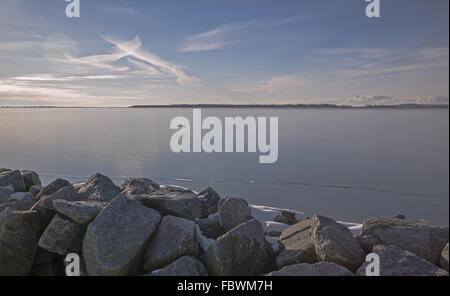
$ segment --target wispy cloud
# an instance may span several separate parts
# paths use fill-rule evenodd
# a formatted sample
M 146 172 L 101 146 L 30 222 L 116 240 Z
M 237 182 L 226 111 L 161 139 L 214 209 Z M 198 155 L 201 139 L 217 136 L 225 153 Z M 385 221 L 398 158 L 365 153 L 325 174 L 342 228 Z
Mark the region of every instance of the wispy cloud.
M 13 77 L 12 80 L 25 81 L 41 81 L 46 82 L 44 81 L 65 82 L 69 81 L 90 80 L 97 80 L 114 79 L 118 79 L 128 77 L 125 75 L 100 75 L 78 76 L 58 76 L 54 75 L 40 74 L 42 75 L 21 76 Z
M 295 74 L 290 75 L 282 75 L 273 77 L 266 80 L 262 82 L 252 86 L 232 88 L 231 87 L 230 91 L 238 93 L 245 93 L 262 92 L 270 94 L 282 91 L 288 89 L 298 89 L 298 88 L 308 84 L 315 83 L 308 78 L 303 75 Z
M 252 28 L 256 28 L 262 24 L 262 21 L 250 21 L 246 22 L 238 22 L 227 24 L 221 25 L 210 30 L 205 32 L 186 37 L 182 43 L 180 49 L 181 52 L 207 51 L 220 49 L 224 47 L 229 44 L 237 42 L 236 37 L 243 34 L 248 30 Z
M 141 40 L 136 36 L 133 40 L 127 41 L 119 41 L 113 38 L 107 37 L 102 38 L 115 46 L 114 52 L 108 54 L 87 56 L 78 58 L 70 56 L 67 56 L 66 62 L 74 64 L 81 64 L 113 71 L 116 72 L 124 72 L 137 75 L 145 75 L 164 78 L 173 76 L 178 84 L 185 86 L 200 83 L 201 79 L 186 74 L 181 67 L 143 48 Z M 120 60 L 125 58 L 131 64 L 140 69 L 136 71 L 127 66 L 117 64 Z
M 281 19 L 265 19 L 249 21 L 236 22 L 220 25 L 208 31 L 186 37 L 181 43 L 178 51 L 185 52 L 189 52 L 208 51 L 221 49 L 228 45 L 234 44 L 240 42 L 250 39 L 249 34 L 255 31 L 283 26 L 308 19 L 311 16 L 300 16 Z
M 34 41 L 20 41 L 18 42 L 0 42 L 0 52 L 20 52 L 39 49 L 42 48 L 43 44 L 42 42 Z
M 217 26 L 207 31 L 189 36 L 185 37 L 181 43 L 179 49 L 182 52 L 189 52 L 208 51 L 221 49 L 228 45 L 234 44 L 240 42 L 251 39 L 250 34 L 256 31 L 290 25 L 300 22 L 318 18 L 325 17 L 343 4 L 341 1 L 333 1 L 333 3 L 319 11 L 305 14 L 296 15 L 291 17 L 277 18 L 267 18 L 247 21 L 233 22 Z
M 139 11 L 134 8 L 130 7 L 125 7 L 109 5 L 98 5 L 97 8 L 99 11 L 111 14 L 121 14 L 134 15 L 138 15 L 139 13 Z
M 164 97 L 157 92 L 164 90 L 166 91 L 173 87 L 177 87 L 181 90 L 200 83 L 201 79 L 188 75 L 183 67 L 164 59 L 150 51 L 143 48 L 141 40 L 137 37 L 128 41 L 119 41 L 113 38 L 104 37 L 104 41 L 113 45 L 109 52 L 83 56 L 77 56 L 66 51 L 66 47 L 58 47 L 58 54 L 54 56 L 45 56 L 45 40 L 38 42 L 0 43 L 0 52 L 8 54 L 9 51 L 20 50 L 34 50 L 37 64 L 43 66 L 24 69 L 23 74 L 14 76 L 3 72 L 0 76 L 0 103 L 13 105 L 20 104 L 40 104 L 96 106 L 100 105 L 119 106 L 141 102 L 145 100 L 158 98 L 160 100 Z
M 121 51 L 126 54 L 126 56 L 132 57 L 141 62 L 146 63 L 151 66 L 155 69 L 159 69 L 162 75 L 167 75 L 167 74 L 175 76 L 177 81 L 181 85 L 188 85 L 195 84 L 201 82 L 201 79 L 187 75 L 181 68 L 181 67 L 173 63 L 163 59 L 157 55 L 147 50 L 141 48 L 142 43 L 137 36 L 134 40 L 126 42 L 120 42 L 111 38 L 105 38 L 105 40 L 113 44 Z
M 19 105 L 28 104 L 32 105 L 36 103 L 41 104 L 74 105 L 93 106 L 98 105 L 99 101 L 111 102 L 113 100 L 125 100 L 129 97 L 119 95 L 109 94 L 105 95 L 97 94 L 72 86 L 74 85 L 64 86 L 46 83 L 44 84 L 40 83 L 38 84 L 34 81 L 6 80 L 0 80 L 0 98 L 2 98 L 1 102 L 4 104 L 9 102 L 9 105 L 14 105 L 20 102 Z

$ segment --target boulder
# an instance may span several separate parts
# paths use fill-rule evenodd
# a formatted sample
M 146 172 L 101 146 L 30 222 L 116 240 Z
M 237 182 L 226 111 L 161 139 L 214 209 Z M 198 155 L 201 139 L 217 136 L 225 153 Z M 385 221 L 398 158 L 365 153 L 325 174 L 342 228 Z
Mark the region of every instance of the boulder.
M 199 257 L 199 246 L 197 240 L 196 226 L 193 221 L 178 217 L 172 216 L 163 217 L 157 230 L 146 251 L 144 269 L 149 271 L 163 267 L 169 264 L 181 256 L 188 255 L 195 257 Z
M 34 259 L 34 265 L 40 265 L 46 263 L 51 263 L 57 261 L 62 258 L 58 255 L 56 253 L 50 252 L 38 246 Z
M 214 216 L 213 218 L 204 218 L 196 220 L 195 223 L 198 224 L 199 228 L 204 236 L 208 238 L 216 239 L 225 233 L 223 228 L 219 221 L 218 216 Z
M 36 172 L 29 170 L 21 170 L 20 173 L 21 173 L 26 186 L 25 191 L 27 191 L 28 192 L 32 186 L 37 185 L 41 185 L 41 181 L 38 174 Z
M 265 239 L 263 227 L 259 221 L 253 219 L 234 228 L 216 240 L 216 242 L 209 247 L 203 257 L 202 260 L 206 267 L 209 275 L 218 276 L 230 276 L 259 275 L 266 273 L 268 262 L 267 246 Z
M 53 201 L 53 206 L 58 213 L 73 220 L 73 221 L 83 225 L 88 224 L 94 219 L 107 204 L 107 203 L 88 201 L 70 201 L 57 199 Z
M 362 263 L 365 259 L 366 254 L 360 245 L 358 241 L 347 227 L 329 218 L 319 215 L 315 215 L 312 219 L 311 230 L 311 234 L 316 253 L 320 261 L 332 262 L 342 266 L 354 272 Z
M 0 213 L 7 208 L 18 211 L 26 211 L 30 210 L 33 206 L 35 202 L 35 201 L 31 195 L 32 194 L 26 193 L 14 193 L 11 197 L 4 202 L 0 204 Z M 21 194 L 23 195 L 19 198 L 14 196 L 17 194 Z
M 155 182 L 147 178 L 127 178 L 123 184 L 121 185 L 120 190 L 126 196 L 131 198 L 135 195 L 138 195 L 149 194 L 161 188 L 160 187 L 156 182 Z
M 404 250 L 409 251 L 427 260 L 436 265 L 439 265 L 441 253 L 445 246 L 449 240 L 449 227 L 422 220 L 409 220 L 393 218 L 377 218 L 364 220 L 361 234 L 360 243 L 365 247 L 366 251 L 371 252 L 372 247 L 379 244 L 388 245 L 394 245 Z
M 54 200 L 58 200 L 77 201 L 81 199 L 81 196 L 74 191 L 72 185 L 70 185 L 60 189 L 54 193 L 47 195 L 42 195 L 38 201 L 32 206 L 31 210 L 35 210 L 35 211 L 39 212 L 41 219 L 41 231 L 44 231 L 46 227 L 50 224 L 56 212 L 53 203 Z M 44 186 L 43 190 L 46 188 Z
M 380 276 L 448 276 L 448 272 L 443 269 L 439 268 L 430 262 L 417 256 L 411 252 L 403 250 L 393 245 L 375 245 L 372 251 L 380 257 Z M 366 267 L 370 263 L 366 262 L 357 270 L 356 274 L 360 276 L 366 276 Z
M 29 192 L 31 194 L 34 199 L 36 199 L 36 198 L 41 190 L 42 190 L 43 187 L 40 185 L 34 185 L 30 187 Z
M 157 211 L 148 208 L 144 206 L 138 201 L 129 199 L 123 195 L 120 195 L 109 203 L 89 225 L 86 232 L 83 242 L 83 254 L 89 276 L 102 276 L 136 275 L 142 267 L 142 261 L 146 245 L 160 222 L 161 216 Z
M 208 274 L 206 269 L 204 265 L 200 261 L 193 257 L 189 256 L 183 256 L 159 271 L 151 274 L 151 276 L 207 276 Z
M 331 262 L 321 262 L 313 264 L 302 263 L 283 267 L 281 270 L 275 271 L 268 274 L 270 276 L 355 276 L 352 272 L 345 268 L 341 266 Z
M 16 211 L 9 209 L 5 209 L 0 215 L 0 276 L 24 276 L 29 274 L 32 268 L 39 238 L 40 222 L 39 213 L 32 211 Z
M 11 190 L 13 190 L 17 192 L 23 192 L 27 191 L 26 189 L 26 185 L 22 176 L 22 175 L 19 170 L 14 170 L 2 169 L 4 170 L 0 172 L 0 187 L 6 187 Z
M 201 204 L 202 217 L 206 217 L 218 211 L 218 205 L 221 198 L 217 192 L 212 188 L 208 187 L 202 191 L 198 194 L 199 198 L 200 198 Z
M 56 214 L 41 236 L 38 243 L 39 247 L 48 251 L 54 253 L 64 256 L 70 253 L 75 253 L 80 254 L 81 250 L 82 242 L 85 230 L 86 227 L 58 214 Z
M 440 266 L 444 269 L 448 271 L 449 269 L 449 244 L 448 242 L 441 254 L 440 262 Z
M 252 219 L 251 211 L 248 205 L 247 201 L 241 198 L 226 198 L 220 201 L 218 213 L 220 222 L 225 232 L 227 232 L 235 227 Z
M 96 173 L 89 178 L 86 182 L 77 184 L 74 186 L 76 191 L 83 197 L 83 200 L 86 200 L 102 202 L 109 202 L 117 196 L 120 192 L 120 188 L 114 184 L 110 178 L 99 173 Z
M 61 189 L 68 186 L 72 187 L 72 185 L 69 181 L 62 179 L 59 178 L 55 180 L 48 185 L 42 188 L 41 190 L 35 197 L 36 200 L 40 200 L 41 198 L 52 194 L 55 193 Z
M 202 214 L 201 209 L 201 202 L 196 193 L 190 190 L 174 186 L 162 186 L 159 190 L 155 191 L 150 194 L 136 196 L 136 198 L 146 206 L 157 210 L 163 215 L 171 215 L 192 220 L 200 218 Z
M 279 240 L 284 247 L 284 251 L 277 256 L 276 260 L 276 264 L 278 268 L 289 265 L 301 263 L 314 263 L 319 262 L 315 251 L 315 247 L 311 235 L 311 230 L 312 220 L 307 219 L 284 230 L 279 238 Z
M 10 197 L 14 192 L 14 191 L 5 187 L 0 187 L 0 204 L 8 200 Z
M 296 213 L 286 210 L 281 210 L 281 213 L 275 217 L 274 217 L 273 221 L 289 225 L 294 225 L 302 221 L 300 220 L 298 220 L 296 216 Z
M 54 208 L 53 202 L 56 200 L 73 201 L 80 201 L 82 197 L 74 191 L 73 187 L 71 186 L 67 186 L 62 188 L 56 192 L 46 196 L 42 197 L 33 207 L 33 209 L 44 209 L 48 210 L 55 211 L 55 206 Z

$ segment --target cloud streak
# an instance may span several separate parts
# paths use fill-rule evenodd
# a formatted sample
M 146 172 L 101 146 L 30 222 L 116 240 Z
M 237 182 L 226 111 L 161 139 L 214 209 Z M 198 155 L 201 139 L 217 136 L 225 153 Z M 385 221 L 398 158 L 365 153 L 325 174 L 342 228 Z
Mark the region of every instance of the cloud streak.
M 200 83 L 202 79 L 188 75 L 181 67 L 169 61 L 164 59 L 152 52 L 142 48 L 142 43 L 137 35 L 133 40 L 127 41 L 119 41 L 110 37 L 102 37 L 105 41 L 113 45 L 116 49 L 110 54 L 94 55 L 77 58 L 72 56 L 66 56 L 65 62 L 73 64 L 84 65 L 111 71 L 128 73 L 132 75 L 145 75 L 160 78 L 164 78 L 171 77 L 175 79 L 177 83 L 183 86 L 188 86 Z M 129 66 L 119 65 L 118 62 L 125 58 L 132 65 L 139 70 L 129 68 Z
M 279 18 L 268 18 L 248 21 L 234 22 L 220 25 L 204 32 L 185 37 L 179 47 L 179 52 L 196 52 L 218 50 L 223 48 L 229 45 L 244 41 L 249 39 L 248 35 L 253 32 L 268 29 L 294 24 L 300 22 L 327 16 L 333 11 L 343 4 L 339 1 L 333 1 L 334 3 L 322 9 L 321 11 L 297 15 L 291 17 Z

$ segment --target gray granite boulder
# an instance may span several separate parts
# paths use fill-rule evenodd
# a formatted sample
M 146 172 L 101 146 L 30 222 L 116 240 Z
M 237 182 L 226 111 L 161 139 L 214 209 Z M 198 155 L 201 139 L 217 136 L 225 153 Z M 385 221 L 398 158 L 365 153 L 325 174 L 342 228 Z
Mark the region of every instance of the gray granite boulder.
M 29 191 L 31 187 L 37 185 L 41 185 L 41 181 L 38 174 L 36 172 L 29 170 L 20 170 L 21 173 L 26 186 L 25 191 Z
M 32 211 L 16 211 L 9 209 L 7 209 L 0 213 L 0 276 L 21 276 L 28 275 L 32 268 L 39 238 L 40 222 L 39 213 Z
M 0 203 L 0 213 L 7 208 L 18 211 L 27 211 L 31 209 L 35 203 L 35 201 L 32 196 L 32 195 L 28 193 L 24 193 L 20 192 L 21 193 L 13 193 L 7 200 L 2 203 Z M 22 195 L 19 197 L 14 196 L 18 194 Z
M 314 263 L 318 262 L 314 244 L 311 235 L 311 227 L 312 221 L 308 219 L 289 227 L 283 231 L 279 238 L 279 240 L 284 247 L 284 251 L 277 256 L 276 260 L 276 264 L 278 268 L 299 263 Z
M 8 200 L 10 197 L 14 192 L 12 189 L 9 189 L 5 187 L 0 187 L 0 204 Z
M 259 221 L 253 219 L 234 228 L 216 240 L 216 242 L 209 247 L 203 257 L 202 260 L 206 267 L 209 275 L 218 276 L 231 276 L 258 275 L 265 274 L 268 264 L 268 256 L 267 249 L 263 227 Z
M 444 269 L 448 271 L 449 269 L 449 244 L 448 242 L 441 254 L 440 262 L 440 266 Z
M 362 264 L 365 259 L 366 254 L 349 229 L 343 225 L 329 218 L 319 215 L 315 215 L 312 219 L 311 230 L 311 234 L 316 253 L 320 261 L 328 262 L 332 262 L 342 266 L 352 271 L 354 271 Z
M 289 225 L 294 225 L 302 221 L 298 220 L 295 213 L 287 210 L 281 210 L 281 213 L 275 217 L 274 216 L 273 221 Z
M 82 197 L 74 191 L 72 185 L 67 185 L 69 186 L 64 187 L 49 195 L 42 195 L 39 200 L 35 203 L 31 209 L 39 212 L 41 219 L 41 223 L 42 231 L 49 225 L 53 218 L 56 212 L 52 202 L 55 200 L 79 201 Z M 46 189 L 44 187 L 42 190 Z
M 161 188 L 160 187 L 156 182 L 155 182 L 147 178 L 127 178 L 123 184 L 121 185 L 120 190 L 126 196 L 131 198 L 132 196 L 137 195 L 149 194 Z
M 62 179 L 58 178 L 46 186 L 44 186 L 41 190 L 35 197 L 36 200 L 40 200 L 41 198 L 52 194 L 67 186 L 72 187 L 72 185 L 69 181 Z
M 136 198 L 146 206 L 157 210 L 163 215 L 170 215 L 193 220 L 200 218 L 202 214 L 201 209 L 201 202 L 197 194 L 190 190 L 174 186 L 161 186 L 161 188 L 149 194 L 136 196 Z
M 247 201 L 241 198 L 235 198 L 229 197 L 231 198 L 226 198 L 220 201 L 218 213 L 220 222 L 225 232 L 227 232 L 235 227 L 252 219 L 251 211 L 248 205 Z
M 72 201 L 62 200 L 58 199 L 53 201 L 53 206 L 58 213 L 69 218 L 74 221 L 80 224 L 89 224 L 100 212 L 108 203 L 103 202 L 85 201 Z
M 39 210 L 40 209 L 45 209 L 53 211 L 55 211 L 55 207 L 54 207 L 53 203 L 55 200 L 74 201 L 80 201 L 82 198 L 79 194 L 75 192 L 72 186 L 67 186 L 62 188 L 56 192 L 46 196 L 42 197 L 33 207 L 33 209 Z
M 103 202 L 109 202 L 117 196 L 120 192 L 120 188 L 114 184 L 112 180 L 108 177 L 99 173 L 93 175 L 85 182 L 74 185 L 76 192 L 80 194 L 84 200 Z
M 89 275 L 106 276 L 134 275 L 139 274 L 143 263 L 143 256 L 148 242 L 160 222 L 161 216 L 157 211 L 148 208 L 144 206 L 138 201 L 129 199 L 123 195 L 120 195 L 109 203 L 89 225 L 86 232 L 83 242 L 83 254 L 87 269 Z
M 373 246 L 381 244 L 386 245 L 394 245 L 404 250 L 409 251 L 431 262 L 436 265 L 439 265 L 441 253 L 445 246 L 449 240 L 449 227 L 424 220 L 409 220 L 393 218 L 377 218 L 373 219 L 368 219 L 363 222 L 363 227 L 361 232 L 360 243 L 369 253 Z
M 82 242 L 86 227 L 58 214 L 56 214 L 41 236 L 38 243 L 39 247 L 48 251 L 54 253 L 64 256 L 70 253 L 75 253 L 80 254 L 82 245 Z
M 207 237 L 208 238 L 216 239 L 225 233 L 223 228 L 218 218 L 218 216 L 213 216 L 215 217 L 208 218 L 204 218 L 196 220 L 195 222 L 199 227 L 203 235 Z
M 32 196 L 35 200 L 36 198 L 42 189 L 43 187 L 40 185 L 34 185 L 30 187 L 29 192 Z
M 17 192 L 26 192 L 27 190 L 26 185 L 22 176 L 22 175 L 19 170 L 15 170 L 3 169 L 0 173 L 0 187 L 5 187 L 11 190 L 13 190 Z
M 281 270 L 275 271 L 268 274 L 270 276 L 355 276 L 352 272 L 345 268 L 341 266 L 331 262 L 321 262 L 313 264 L 302 263 L 283 267 Z
M 197 240 L 197 232 L 195 223 L 193 221 L 178 217 L 172 216 L 163 217 L 157 230 L 146 251 L 144 269 L 149 270 L 149 271 L 163 267 L 169 264 L 178 258 L 185 255 L 189 255 L 198 258 L 200 249 Z
M 202 217 L 207 217 L 211 214 L 216 213 L 218 210 L 218 205 L 221 198 L 217 192 L 212 188 L 211 187 L 207 187 L 207 188 L 201 191 L 198 195 L 200 199 L 201 203 Z
M 449 276 L 447 271 L 436 266 L 427 260 L 423 259 L 408 251 L 403 250 L 395 246 L 389 245 L 378 245 L 373 247 L 373 252 L 379 256 L 380 262 L 380 276 Z M 360 276 L 366 276 L 366 267 L 370 263 L 366 262 L 357 270 L 356 274 Z
M 151 276 L 207 276 L 208 274 L 206 269 L 204 265 L 200 261 L 193 257 L 189 256 L 183 256 L 178 259 L 172 263 L 160 270 L 156 272 L 151 274 Z

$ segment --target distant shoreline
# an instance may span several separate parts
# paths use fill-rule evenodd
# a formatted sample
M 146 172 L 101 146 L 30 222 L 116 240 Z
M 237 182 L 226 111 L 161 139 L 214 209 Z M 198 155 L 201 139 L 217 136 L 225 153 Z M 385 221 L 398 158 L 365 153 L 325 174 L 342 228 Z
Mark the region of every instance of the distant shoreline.
M 115 109 L 129 108 L 134 109 L 153 108 L 154 109 L 158 108 L 162 109 L 167 108 L 234 108 L 240 108 L 244 109 L 255 108 L 280 109 L 359 109 L 449 109 L 449 105 L 431 104 L 408 104 L 386 105 L 372 105 L 358 106 L 344 105 L 322 104 L 173 104 L 169 105 L 136 105 L 120 107 L 113 107 L 109 106 L 101 107 L 71 106 L 0 106 L 0 108 L 11 109 L 43 109 L 47 108 L 58 109 L 75 109 L 77 108 L 94 109 L 108 108 Z

